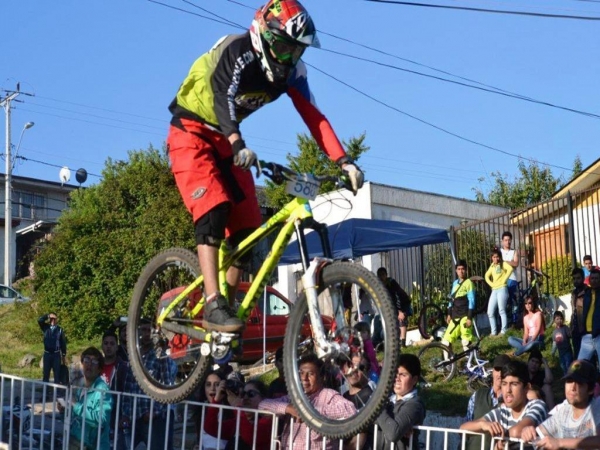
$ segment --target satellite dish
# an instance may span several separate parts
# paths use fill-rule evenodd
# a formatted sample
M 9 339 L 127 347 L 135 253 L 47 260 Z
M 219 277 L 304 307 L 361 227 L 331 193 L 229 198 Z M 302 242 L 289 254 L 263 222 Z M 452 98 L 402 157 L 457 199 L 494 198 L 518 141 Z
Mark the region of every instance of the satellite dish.
M 61 182 L 61 184 L 68 183 L 70 179 L 71 175 L 71 172 L 69 168 L 65 166 L 66 167 L 62 167 L 59 173 L 59 177 Z
M 81 184 L 85 182 L 87 179 L 87 177 L 88 175 L 86 170 L 82 168 L 81 168 L 76 171 L 76 178 L 77 182 Z

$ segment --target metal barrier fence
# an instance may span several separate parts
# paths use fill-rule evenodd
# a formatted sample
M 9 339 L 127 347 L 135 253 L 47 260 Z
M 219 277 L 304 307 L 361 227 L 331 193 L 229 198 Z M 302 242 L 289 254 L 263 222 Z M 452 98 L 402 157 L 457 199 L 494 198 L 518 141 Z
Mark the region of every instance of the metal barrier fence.
M 361 450 L 369 437 L 373 440 L 371 448 L 382 448 L 375 445 L 383 438 L 381 430 L 375 425 L 371 431 L 352 441 L 330 441 L 305 427 L 301 428 L 304 437 L 295 435 L 284 448 L 278 432 L 281 418 L 267 412 L 187 401 L 174 405 L 163 405 L 155 403 L 143 395 L 110 392 L 115 412 L 109 419 L 103 421 L 101 415 L 92 415 L 82 425 L 82 436 L 86 427 L 98 428 L 96 445 L 91 447 L 72 438 L 71 419 L 74 415 L 72 403 L 75 395 L 84 405 L 88 395 L 92 395 L 94 391 L 82 390 L 1 374 L 0 379 L 0 393 L 2 401 L 2 419 L 0 423 L 0 442 L 6 443 L 8 449 L 98 449 L 141 450 L 146 448 L 172 450 L 196 449 L 207 450 L 224 449 L 228 440 L 242 435 L 242 414 L 248 414 L 252 417 L 251 437 L 245 442 L 254 450 Z M 407 450 L 429 449 L 433 450 L 450 449 L 465 449 L 467 436 L 482 434 L 456 429 L 420 425 L 414 428 L 419 430 L 418 441 L 412 433 Z M 123 421 L 122 406 L 125 401 L 131 401 L 133 418 L 130 427 L 124 428 L 118 427 Z M 267 427 L 272 437 L 265 446 L 265 437 L 259 434 L 266 429 L 257 425 L 259 416 L 272 418 L 271 425 Z M 110 443 L 106 445 L 101 444 L 100 435 L 107 426 L 116 431 L 110 433 Z M 141 401 L 149 402 L 149 418 L 147 424 L 141 415 Z M 58 403 L 63 403 L 68 406 L 62 414 L 59 410 Z M 241 441 L 237 439 L 232 449 L 242 448 Z M 391 444 L 382 450 L 397 450 L 396 446 Z M 161 409 L 166 409 L 167 413 L 154 415 Z M 497 440 L 493 440 L 490 450 L 494 448 Z M 287 426 L 294 427 L 293 418 Z M 481 450 L 487 450 L 482 440 Z M 209 413 L 213 415 L 212 423 L 208 417 Z M 161 428 L 165 433 L 154 433 Z M 213 431 L 211 436 L 206 430 Z M 207 427 L 210 421 L 212 428 Z

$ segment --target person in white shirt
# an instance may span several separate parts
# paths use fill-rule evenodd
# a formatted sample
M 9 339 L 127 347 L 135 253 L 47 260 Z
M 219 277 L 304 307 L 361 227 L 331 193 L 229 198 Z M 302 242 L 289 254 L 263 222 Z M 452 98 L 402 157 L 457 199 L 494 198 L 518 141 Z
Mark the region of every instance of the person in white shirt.
M 536 428 L 532 426 L 524 428 L 522 435 L 523 440 L 534 443 L 538 449 L 595 449 L 600 448 L 600 398 L 593 398 L 594 387 L 598 379 L 598 373 L 594 365 L 585 360 L 576 360 L 571 364 L 567 373 L 563 378 L 565 382 L 565 401 L 554 408 L 550 413 L 550 417 Z
M 509 264 L 515 269 L 519 266 L 519 257 L 518 252 L 511 248 L 513 237 L 509 231 L 505 231 L 502 235 L 501 248 L 502 257 L 503 261 Z M 512 274 L 511 274 L 507 283 L 508 290 L 510 299 L 514 299 L 516 294 L 518 283 L 515 270 L 513 270 Z

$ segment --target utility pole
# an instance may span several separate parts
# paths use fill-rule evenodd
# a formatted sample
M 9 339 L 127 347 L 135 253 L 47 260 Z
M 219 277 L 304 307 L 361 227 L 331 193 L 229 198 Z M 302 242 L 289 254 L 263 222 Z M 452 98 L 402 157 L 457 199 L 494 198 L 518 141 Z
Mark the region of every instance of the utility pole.
M 6 118 L 6 141 L 5 158 L 6 162 L 5 169 L 5 228 L 4 251 L 4 284 L 10 286 L 12 278 L 11 275 L 11 255 L 12 233 L 12 171 L 11 142 L 11 102 L 17 98 L 20 94 L 29 95 L 33 95 L 20 92 L 20 84 L 18 82 L 16 91 L 5 91 L 8 95 L 0 100 L 0 106 L 4 107 Z

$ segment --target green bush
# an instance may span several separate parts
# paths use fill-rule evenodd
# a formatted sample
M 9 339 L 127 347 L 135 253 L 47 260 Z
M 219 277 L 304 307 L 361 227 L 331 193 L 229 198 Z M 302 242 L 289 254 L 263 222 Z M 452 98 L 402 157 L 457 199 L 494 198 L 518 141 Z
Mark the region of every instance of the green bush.
M 550 277 L 548 280 L 544 280 L 547 285 L 544 290 L 557 297 L 571 292 L 573 286 L 571 273 L 573 268 L 570 256 L 558 256 L 548 260 L 542 265 L 541 270 Z

